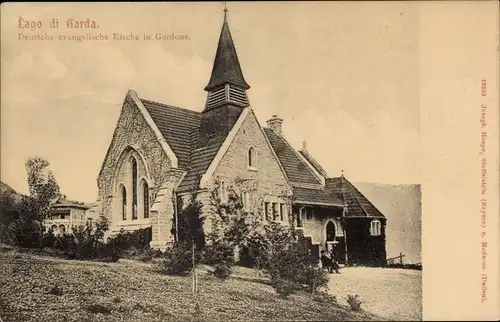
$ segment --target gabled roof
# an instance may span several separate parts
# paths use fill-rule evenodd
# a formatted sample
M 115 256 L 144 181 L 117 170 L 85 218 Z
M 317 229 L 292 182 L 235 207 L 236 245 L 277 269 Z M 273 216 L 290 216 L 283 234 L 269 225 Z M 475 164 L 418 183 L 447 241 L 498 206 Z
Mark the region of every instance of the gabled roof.
M 223 84 L 230 83 L 240 86 L 246 90 L 250 88 L 244 78 L 233 41 L 231 35 L 227 21 L 226 12 L 224 14 L 224 20 L 219 40 L 211 76 L 209 83 L 205 88 L 207 92 Z
M 174 152 L 178 159 L 178 166 L 183 169 L 188 169 L 190 166 L 191 152 L 194 145 L 193 135 L 199 128 L 201 120 L 201 113 L 194 111 L 160 103 L 142 99 L 141 100 L 146 109 L 171 148 Z
M 307 165 L 302 162 L 295 151 L 287 141 L 281 136 L 277 134 L 270 128 L 264 128 L 266 134 L 271 144 L 283 167 L 288 178 L 292 184 L 297 183 L 314 184 L 321 185 L 321 183 L 312 172 Z
M 386 218 L 363 194 L 350 182 L 343 176 L 339 177 L 331 178 L 326 179 L 326 183 L 325 190 L 329 191 L 330 194 L 336 195 L 344 201 L 347 205 L 347 210 L 346 217 L 363 217 Z

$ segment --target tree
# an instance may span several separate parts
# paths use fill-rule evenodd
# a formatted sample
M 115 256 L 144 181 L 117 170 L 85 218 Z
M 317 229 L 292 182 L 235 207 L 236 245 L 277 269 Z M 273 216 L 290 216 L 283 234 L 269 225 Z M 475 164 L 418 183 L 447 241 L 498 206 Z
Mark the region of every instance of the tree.
M 59 186 L 56 181 L 53 173 L 49 168 L 49 162 L 40 157 L 36 157 L 32 157 L 28 159 L 25 165 L 26 166 L 30 195 L 34 200 L 36 205 L 35 213 L 33 214 L 36 220 L 41 222 L 50 214 L 50 207 L 52 203 L 61 197 Z
M 171 233 L 176 237 L 176 243 L 182 243 L 190 250 L 194 241 L 197 250 L 200 251 L 205 247 L 205 236 L 203 228 L 204 218 L 202 215 L 202 203 L 197 198 L 197 194 L 193 193 L 188 203 L 185 208 L 181 198 L 177 198 L 177 216 L 173 216 Z

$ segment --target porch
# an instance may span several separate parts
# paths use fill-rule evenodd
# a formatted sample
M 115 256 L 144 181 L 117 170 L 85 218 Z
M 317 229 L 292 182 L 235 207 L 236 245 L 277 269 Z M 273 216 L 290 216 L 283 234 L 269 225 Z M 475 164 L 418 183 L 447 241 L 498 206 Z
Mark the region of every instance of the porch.
M 293 205 L 293 211 L 297 218 L 296 225 L 296 229 L 302 232 L 303 236 L 308 240 L 310 248 L 313 254 L 317 255 L 319 260 L 321 250 L 334 253 L 339 264 L 346 264 L 346 247 L 345 234 L 343 222 L 343 206 L 335 205 L 321 205 L 309 203 L 297 203 Z

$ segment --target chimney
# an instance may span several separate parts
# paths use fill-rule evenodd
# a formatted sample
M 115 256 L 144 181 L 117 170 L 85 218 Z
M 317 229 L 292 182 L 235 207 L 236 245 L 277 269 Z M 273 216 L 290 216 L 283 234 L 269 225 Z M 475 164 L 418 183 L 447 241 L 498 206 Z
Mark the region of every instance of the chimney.
M 272 129 L 275 133 L 281 135 L 282 133 L 282 127 L 283 119 L 279 118 L 278 115 L 273 115 L 272 118 L 267 121 L 267 123 L 268 127 Z

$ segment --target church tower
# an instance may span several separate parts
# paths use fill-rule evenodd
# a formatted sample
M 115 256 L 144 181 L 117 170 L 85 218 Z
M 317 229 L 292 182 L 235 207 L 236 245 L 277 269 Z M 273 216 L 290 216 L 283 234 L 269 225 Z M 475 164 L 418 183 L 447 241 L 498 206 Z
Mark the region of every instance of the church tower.
M 208 93 L 204 111 L 203 109 L 198 143 L 198 147 L 209 145 L 223 142 L 244 108 L 249 106 L 249 101 L 246 92 L 250 87 L 244 79 L 236 51 L 227 20 L 227 9 L 224 9 L 224 19 L 215 57 L 210 80 L 205 89 Z

